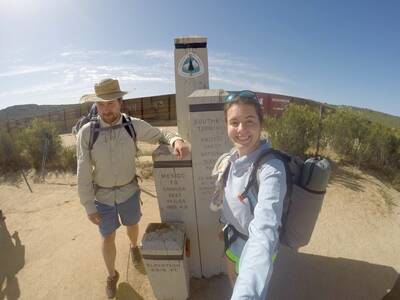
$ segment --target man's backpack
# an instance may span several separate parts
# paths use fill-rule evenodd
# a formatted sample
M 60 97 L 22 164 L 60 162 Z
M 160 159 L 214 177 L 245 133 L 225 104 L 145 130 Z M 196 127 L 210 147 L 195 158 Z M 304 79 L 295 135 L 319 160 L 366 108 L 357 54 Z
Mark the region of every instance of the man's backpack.
M 251 188 L 258 192 L 260 182 L 259 180 L 260 166 L 269 160 L 275 158 L 281 160 L 285 167 L 287 190 L 284 200 L 280 232 L 280 243 L 290 247 L 290 248 L 297 249 L 308 244 L 315 226 L 317 218 L 321 208 L 330 173 L 330 163 L 324 158 L 318 157 L 309 159 L 304 162 L 299 158 L 275 149 L 269 148 L 261 153 L 254 163 L 247 183 L 243 191 L 239 197 L 244 199 Z M 229 153 L 221 159 L 225 160 L 225 166 L 222 175 L 222 186 L 225 187 L 230 168 Z M 254 205 L 249 201 L 251 213 L 254 215 Z
M 90 122 L 90 129 L 89 148 L 90 152 L 92 150 L 95 143 L 96 142 L 100 132 L 103 131 L 113 130 L 119 128 L 124 127 L 135 143 L 136 148 L 136 132 L 130 117 L 122 113 L 122 124 L 115 125 L 106 127 L 100 127 L 100 124 L 97 111 L 97 108 L 95 104 L 93 104 L 88 115 L 84 116 L 79 119 L 74 127 L 73 126 L 72 132 L 76 135 L 83 126 L 84 125 Z
M 82 116 L 76 123 L 72 128 L 72 133 L 75 135 L 77 135 L 79 131 L 83 126 L 84 125 L 89 122 L 93 119 L 97 118 L 98 112 L 97 114 L 97 109 L 96 104 L 93 104 L 89 112 L 86 116 Z

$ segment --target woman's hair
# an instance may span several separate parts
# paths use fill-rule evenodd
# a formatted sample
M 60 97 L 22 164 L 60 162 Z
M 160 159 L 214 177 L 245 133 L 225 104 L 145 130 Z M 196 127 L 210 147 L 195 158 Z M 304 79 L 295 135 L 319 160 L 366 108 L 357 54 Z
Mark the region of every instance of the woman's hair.
M 258 99 L 255 93 L 250 92 L 254 94 L 254 98 L 253 96 L 249 97 L 247 96 L 241 95 L 241 91 L 239 94 L 235 95 L 230 95 L 226 98 L 229 100 L 225 103 L 224 108 L 224 113 L 225 123 L 227 123 L 227 112 L 233 105 L 238 104 L 243 104 L 250 105 L 254 107 L 257 114 L 259 120 L 261 125 L 263 122 L 264 116 L 262 107 L 258 100 Z

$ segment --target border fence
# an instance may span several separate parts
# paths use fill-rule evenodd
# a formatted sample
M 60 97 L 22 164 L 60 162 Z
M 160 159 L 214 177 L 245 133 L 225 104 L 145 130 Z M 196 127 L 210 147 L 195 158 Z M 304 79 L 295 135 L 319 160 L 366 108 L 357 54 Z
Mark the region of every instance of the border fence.
M 131 116 L 140 118 L 148 122 L 161 124 L 161 122 L 176 121 L 176 94 L 167 94 L 165 95 L 144 97 L 124 100 L 122 106 L 122 111 Z M 92 103 L 83 103 L 85 104 L 68 105 L 68 107 L 62 108 L 39 115 L 27 118 L 9 119 L 4 120 L 0 119 L 0 129 L 5 129 L 10 135 L 19 130 L 29 127 L 33 119 L 41 119 L 55 124 L 60 133 L 71 133 L 73 127 L 82 115 L 87 115 L 91 107 Z M 308 99 L 277 94 L 267 93 L 262 93 L 256 92 L 263 107 L 265 115 L 279 117 L 291 102 L 306 104 L 319 107 L 321 103 Z
M 149 122 L 168 121 L 176 121 L 176 109 L 175 94 L 163 95 L 123 100 L 122 111 L 131 116 L 140 118 Z M 25 128 L 29 127 L 33 119 L 41 119 L 55 124 L 60 133 L 71 133 L 72 128 L 81 116 L 88 114 L 92 103 L 85 103 L 83 104 L 77 104 L 67 108 L 64 108 L 58 111 L 52 111 L 45 114 L 27 118 L 0 120 L 0 128 L 5 129 L 10 135 Z

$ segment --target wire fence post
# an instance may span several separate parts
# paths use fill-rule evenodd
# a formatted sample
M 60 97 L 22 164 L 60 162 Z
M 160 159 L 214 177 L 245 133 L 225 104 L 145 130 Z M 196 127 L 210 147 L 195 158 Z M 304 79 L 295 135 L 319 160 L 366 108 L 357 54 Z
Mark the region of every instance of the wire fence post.
M 168 96 L 168 120 L 171 120 L 171 96 Z
M 10 126 L 10 122 L 7 118 L 6 126 L 8 134 L 11 134 Z
M 320 142 L 322 127 L 322 123 L 323 109 L 323 105 L 320 105 L 319 117 L 318 132 L 317 139 L 316 152 L 315 156 L 318 157 L 319 154 Z
M 144 103 L 143 98 L 141 98 L 141 103 L 140 101 L 141 105 L 141 119 L 144 119 L 144 106 L 143 108 L 144 104 L 143 101 Z
M 64 129 L 66 133 L 68 131 L 67 124 L 66 111 L 65 107 L 63 111 L 64 119 Z
M 45 179 L 45 166 L 47 158 L 49 142 L 49 136 L 50 135 L 46 134 L 43 148 L 43 152 L 41 168 L 41 176 L 42 183 Z
M 33 192 L 30 185 L 29 184 L 29 183 L 23 170 L 21 169 L 23 168 L 20 168 L 20 172 L 21 172 L 26 183 L 31 193 L 33 193 Z

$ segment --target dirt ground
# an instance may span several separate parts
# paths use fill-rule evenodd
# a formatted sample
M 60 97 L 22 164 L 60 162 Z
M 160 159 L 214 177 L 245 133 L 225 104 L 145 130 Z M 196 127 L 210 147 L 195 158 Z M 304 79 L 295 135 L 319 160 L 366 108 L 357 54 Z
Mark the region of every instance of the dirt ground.
M 400 271 L 400 193 L 392 189 L 376 178 L 351 167 L 335 165 L 323 206 L 311 242 L 297 253 L 282 246 L 275 264 L 268 299 L 380 299 L 392 286 Z M 0 299 L 106 299 L 104 289 L 106 273 L 100 250 L 100 240 L 97 228 L 89 222 L 79 201 L 76 189 L 76 176 L 71 174 L 57 175 L 48 175 L 45 183 L 34 182 L 33 176 L 27 176 L 34 193 L 30 193 L 25 183 L 19 177 L 3 179 L 0 186 L 0 207 L 6 219 L 0 221 Z M 117 255 L 116 268 L 121 274 L 118 290 L 117 299 L 155 299 L 148 280 L 141 270 L 135 269 L 129 261 L 129 242 L 122 227 L 117 233 Z M 192 279 L 190 299 L 229 299 L 230 292 L 226 276 L 221 275 L 208 279 Z M 160 220 L 153 178 L 144 179 L 141 185 L 144 190 L 140 236 L 148 223 Z M 62 138 L 66 145 L 75 143 L 73 137 L 67 136 Z M 149 154 L 154 147 L 144 148 L 144 154 Z M 142 157 L 141 161 L 148 161 L 150 157 Z

